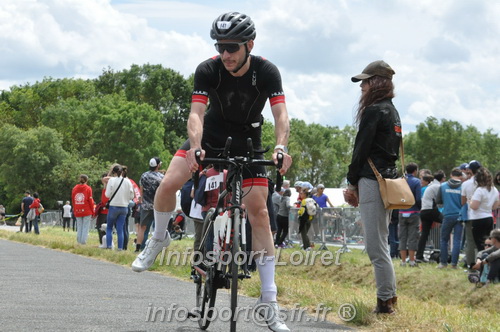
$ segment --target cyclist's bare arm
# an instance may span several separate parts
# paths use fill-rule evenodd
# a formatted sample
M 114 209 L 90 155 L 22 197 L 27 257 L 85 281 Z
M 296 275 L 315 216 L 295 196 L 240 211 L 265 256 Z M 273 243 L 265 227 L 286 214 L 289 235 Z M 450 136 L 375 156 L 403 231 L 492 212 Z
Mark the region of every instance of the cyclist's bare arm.
M 191 109 L 187 125 L 188 133 L 190 141 L 190 149 L 187 153 L 186 161 L 189 169 L 192 173 L 198 169 L 198 164 L 194 155 L 195 150 L 201 149 L 201 141 L 203 133 L 203 126 L 204 116 L 207 106 L 203 103 L 193 102 L 191 105 Z M 202 152 L 201 156 L 201 160 L 203 160 L 205 154 L 205 150 L 201 150 Z
M 289 124 L 289 120 L 287 111 L 285 103 L 278 103 L 271 107 L 275 122 L 275 127 L 276 145 L 283 145 L 287 146 L 290 129 Z M 288 154 L 283 152 L 283 165 L 280 171 L 282 175 L 286 173 L 292 163 L 292 158 Z M 273 154 L 273 159 L 277 164 L 277 150 Z

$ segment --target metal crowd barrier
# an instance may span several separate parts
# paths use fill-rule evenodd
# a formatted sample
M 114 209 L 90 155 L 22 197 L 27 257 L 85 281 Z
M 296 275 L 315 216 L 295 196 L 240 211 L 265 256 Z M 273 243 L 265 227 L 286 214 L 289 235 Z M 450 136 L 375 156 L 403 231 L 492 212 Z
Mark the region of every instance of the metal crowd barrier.
M 364 236 L 358 208 L 348 207 L 340 207 L 338 208 L 322 208 L 318 210 L 312 222 L 311 228 L 308 234 L 310 240 L 316 243 L 328 243 L 364 245 Z M 300 241 L 300 235 L 298 232 L 299 225 L 298 216 L 298 208 L 291 208 L 289 219 L 289 240 L 296 241 Z
M 359 209 L 350 207 L 342 207 L 340 208 L 321 208 L 312 222 L 312 226 L 308 234 L 310 240 L 316 243 L 322 243 L 356 245 L 364 246 L 364 236 Z M 291 208 L 289 218 L 290 222 L 289 233 L 289 239 L 295 242 L 301 240 L 298 230 L 299 223 L 298 220 L 298 208 Z M 431 230 L 426 244 L 426 248 L 431 250 L 440 248 L 440 224 L 436 224 Z
M 62 215 L 61 211 L 44 211 L 40 216 L 40 226 L 55 226 L 57 225 L 62 226 Z

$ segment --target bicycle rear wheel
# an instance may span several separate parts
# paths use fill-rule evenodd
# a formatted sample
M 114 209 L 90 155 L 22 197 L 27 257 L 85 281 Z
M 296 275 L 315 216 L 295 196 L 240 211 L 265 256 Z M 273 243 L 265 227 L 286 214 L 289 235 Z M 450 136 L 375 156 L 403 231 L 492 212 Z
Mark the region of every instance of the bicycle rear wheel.
M 233 227 L 234 231 L 232 241 L 231 256 L 231 317 L 230 332 L 236 332 L 237 315 L 236 317 L 237 301 L 238 290 L 239 270 L 240 265 L 238 261 L 240 249 L 240 225 L 241 220 L 240 215 L 240 210 L 235 208 L 233 216 Z
M 205 261 L 206 259 L 206 248 L 205 243 L 207 240 L 207 235 L 211 230 L 213 233 L 213 223 L 210 223 L 210 219 L 215 212 L 215 209 L 210 209 L 207 214 L 204 221 L 203 234 L 204 239 L 200 249 L 203 262 L 194 268 L 196 271 L 197 276 L 196 295 L 197 316 L 200 329 L 204 330 L 208 328 L 212 320 L 217 293 L 215 267 Z

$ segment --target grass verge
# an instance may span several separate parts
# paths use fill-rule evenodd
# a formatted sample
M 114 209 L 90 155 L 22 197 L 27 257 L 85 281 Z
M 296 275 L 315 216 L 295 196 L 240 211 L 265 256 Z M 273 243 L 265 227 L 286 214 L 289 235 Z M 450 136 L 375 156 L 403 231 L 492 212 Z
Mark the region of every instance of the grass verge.
M 461 269 L 456 270 L 448 269 L 437 270 L 435 264 L 422 264 L 417 268 L 401 267 L 395 261 L 395 268 L 398 287 L 398 314 L 390 316 L 377 316 L 371 313 L 376 301 L 375 286 L 372 268 L 367 255 L 357 250 L 337 256 L 335 252 L 320 251 L 307 253 L 296 249 L 280 250 L 277 257 L 276 278 L 280 305 L 292 308 L 298 305 L 314 315 L 320 306 L 331 308 L 326 317 L 330 321 L 355 327 L 362 330 L 381 331 L 499 331 L 498 325 L 500 320 L 496 299 L 500 288 L 499 284 L 477 289 L 467 281 L 467 274 Z M 77 245 L 75 232 L 63 232 L 60 227 L 44 227 L 39 236 L 23 233 L 16 233 L 0 230 L 0 238 L 51 248 L 129 266 L 136 257 L 132 242 L 127 251 L 104 250 L 99 248 L 97 233 L 91 231 L 87 245 Z M 159 258 L 150 270 L 189 281 L 190 266 L 188 254 L 193 246 L 191 238 L 172 242 L 163 259 Z M 253 273 L 254 277 L 241 283 L 241 294 L 256 297 L 260 294 L 260 281 L 257 273 Z M 338 311 L 345 304 L 351 304 L 356 310 L 356 316 L 349 322 L 341 321 Z

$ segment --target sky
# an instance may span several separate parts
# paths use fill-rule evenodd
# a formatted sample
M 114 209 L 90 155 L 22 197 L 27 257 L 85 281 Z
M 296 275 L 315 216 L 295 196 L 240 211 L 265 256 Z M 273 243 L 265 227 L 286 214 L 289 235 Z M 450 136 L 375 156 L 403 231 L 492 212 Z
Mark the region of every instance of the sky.
M 32 84 L 45 78 L 97 78 L 107 67 L 119 72 L 134 64 L 161 64 L 178 72 L 187 78 L 203 60 L 216 55 L 209 33 L 212 21 L 223 12 L 236 11 L 249 15 L 255 23 L 257 32 L 253 54 L 262 56 L 274 63 L 280 69 L 290 117 L 324 125 L 343 127 L 352 124 L 360 92 L 359 83 L 352 83 L 350 79 L 372 61 L 383 59 L 395 70 L 394 82 L 396 95 L 394 102 L 400 114 L 404 132 L 411 132 L 429 116 L 456 121 L 465 126 L 472 125 L 482 132 L 490 128 L 500 134 L 500 86 L 498 77 L 500 58 L 500 2 L 485 0 L 258 0 L 243 1 L 215 0 L 0 0 L 0 90 L 8 90 L 15 85 Z M 272 115 L 268 104 L 263 114 L 271 121 Z

